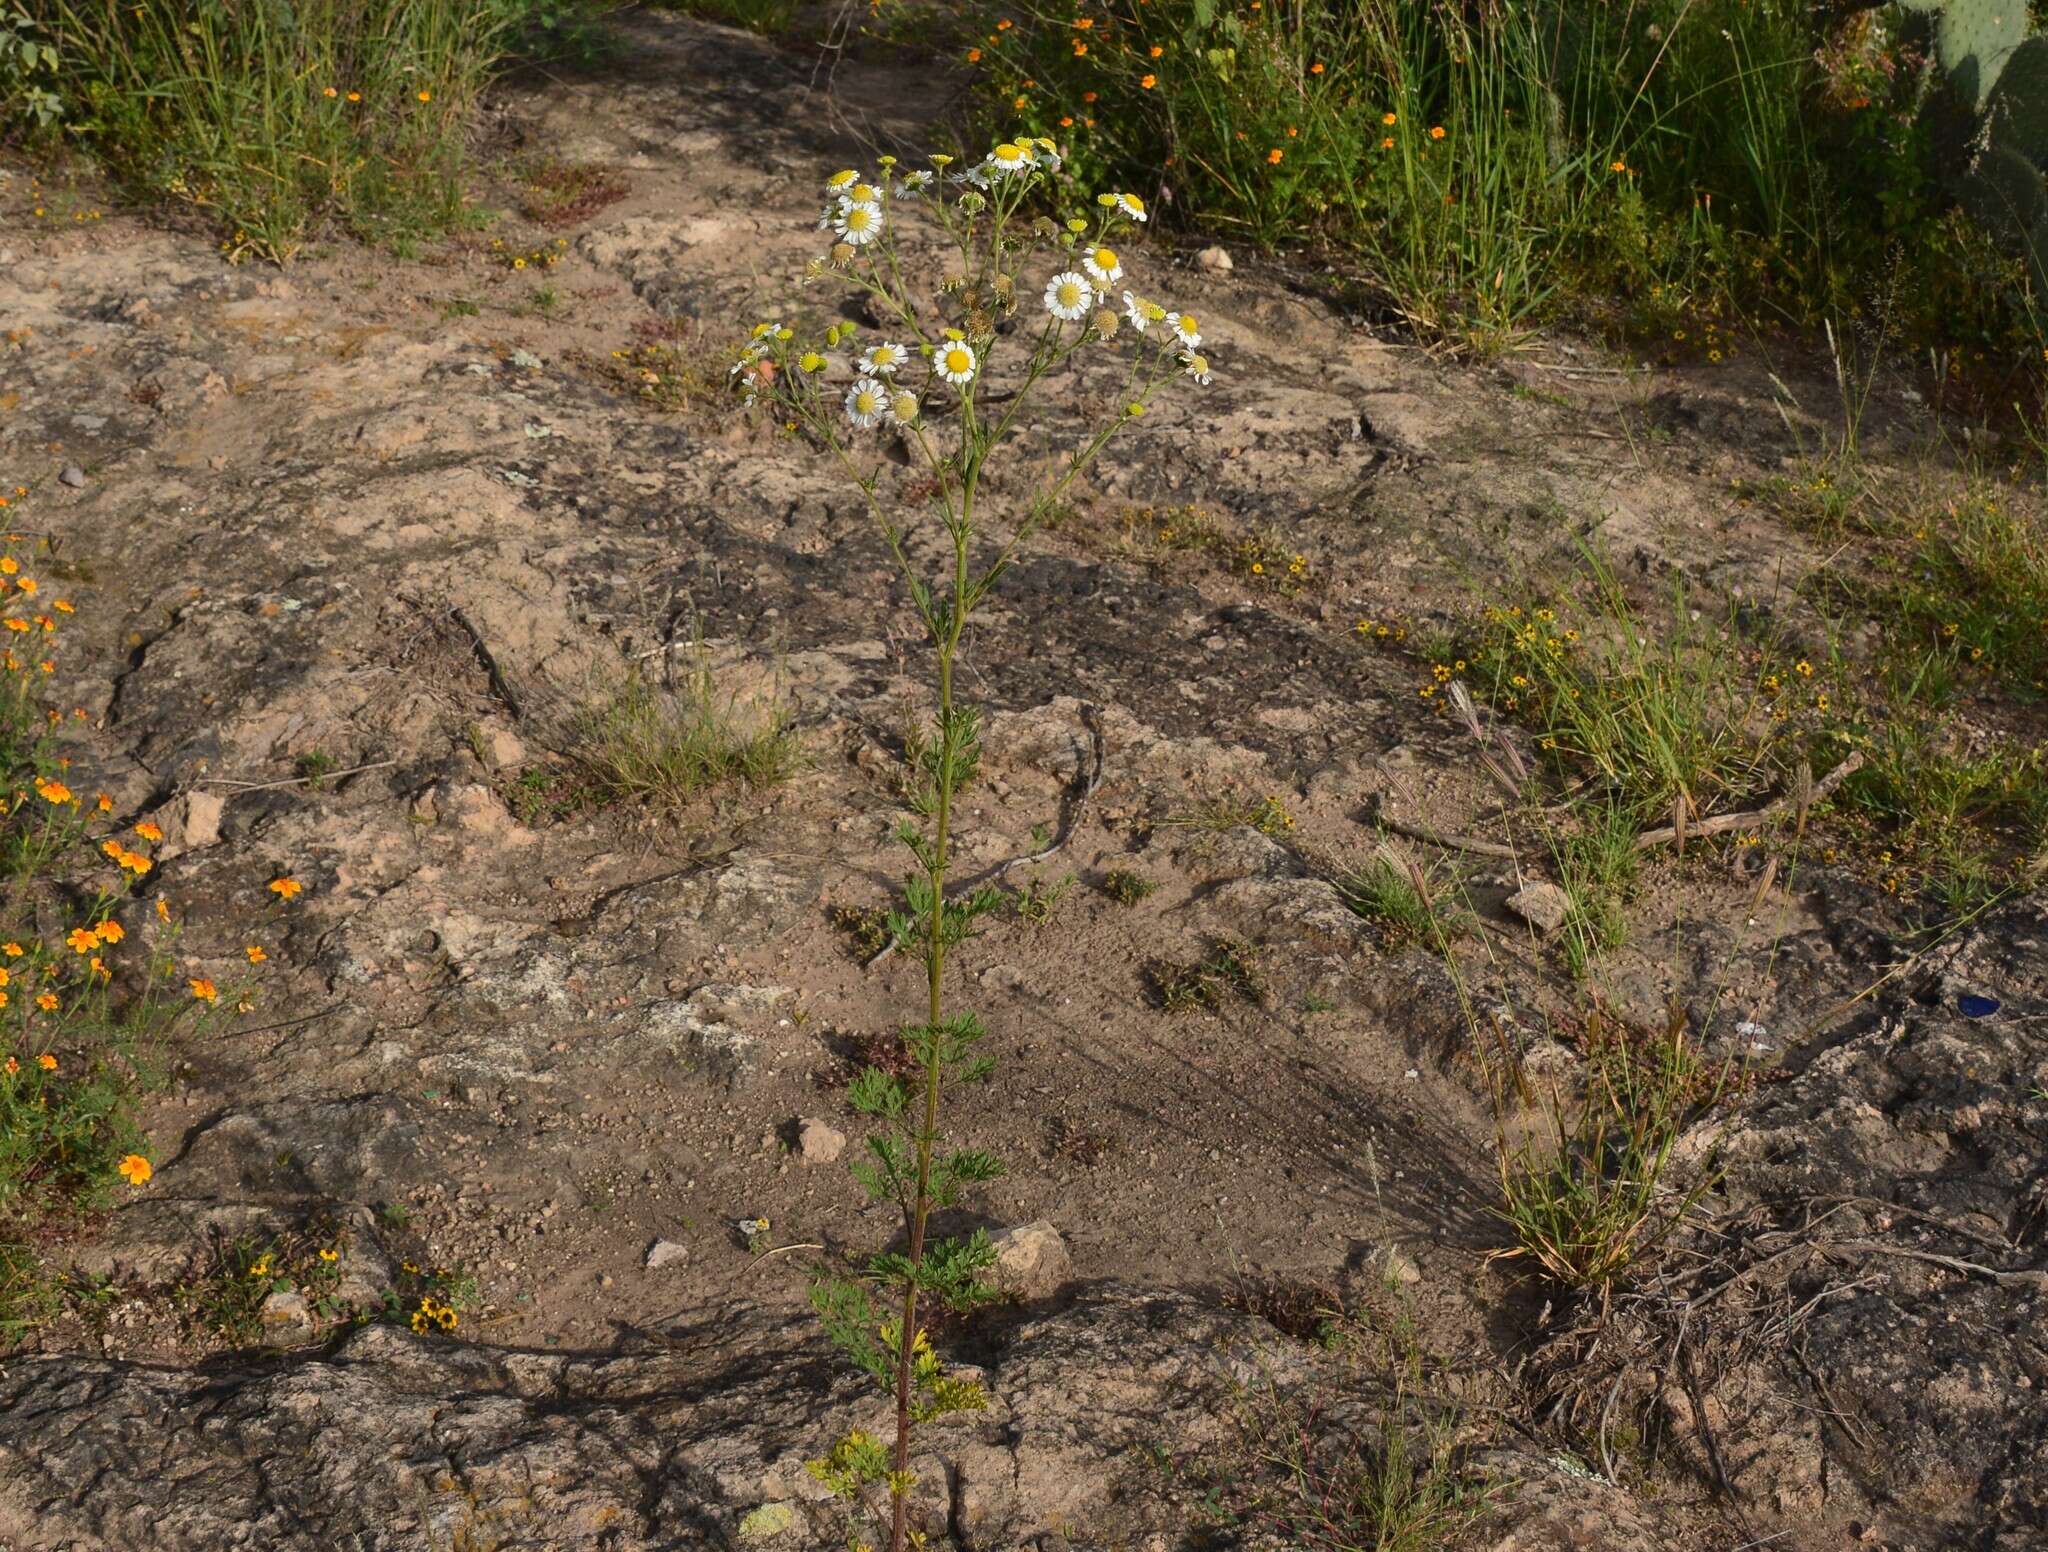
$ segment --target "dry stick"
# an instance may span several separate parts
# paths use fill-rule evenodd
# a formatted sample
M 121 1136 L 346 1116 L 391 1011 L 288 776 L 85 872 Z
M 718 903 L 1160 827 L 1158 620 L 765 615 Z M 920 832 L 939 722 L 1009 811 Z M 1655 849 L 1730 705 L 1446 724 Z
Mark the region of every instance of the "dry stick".
M 1676 1349 L 1681 1378 L 1693 1409 L 1699 1432 L 1720 1490 L 1727 1499 L 1730 1511 L 1744 1535 L 1753 1536 L 1753 1530 L 1746 1520 L 1727 1473 L 1709 1420 L 1689 1349 L 1684 1346 L 1684 1332 L 1682 1327 Z
M 1626 1373 L 1624 1368 L 1617 1372 L 1602 1408 L 1597 1431 L 1597 1441 L 1603 1469 L 1608 1481 L 1618 1486 L 1619 1482 L 1608 1445 L 1608 1429 L 1613 1409 L 1617 1401 Z
M 1103 781 L 1106 768 L 1106 741 L 1098 708 L 1090 704 L 1081 708 L 1082 720 L 1090 735 L 1092 755 L 1091 764 L 1080 777 L 1054 839 L 1042 850 L 1014 857 L 959 885 L 960 889 L 971 889 L 1003 877 L 1015 867 L 1043 862 L 1068 846 L 1088 804 Z M 893 938 L 864 963 L 863 969 L 873 969 L 893 955 L 899 945 Z
M 338 771 L 325 771 L 266 781 L 247 781 L 221 777 L 202 778 L 195 784 L 225 786 L 242 791 L 272 789 L 310 782 L 335 781 L 363 772 L 395 766 L 399 763 L 396 757 L 357 765 Z
M 1686 825 L 1682 833 L 1684 837 L 1702 837 L 1770 822 L 1796 809 L 1807 809 L 1826 799 L 1865 762 L 1863 752 L 1852 753 L 1805 794 L 1785 794 L 1761 809 L 1715 816 Z M 1635 849 L 1644 850 L 1679 839 L 1682 832 L 1675 825 L 1644 832 L 1637 837 Z
M 515 718 L 523 718 L 524 712 L 520 701 L 481 632 L 458 605 L 451 608 L 451 616 L 471 638 L 476 654 L 486 670 L 492 690 L 504 702 Z
M 2017 1286 L 2048 1292 L 2048 1272 L 2033 1270 L 2004 1271 L 1948 1256 L 1870 1241 L 1838 1241 L 1818 1248 L 1887 1255 L 1919 1261 L 1960 1273 L 1982 1276 L 2001 1286 Z
M 813 1250 L 821 1251 L 827 1248 L 822 1242 L 803 1242 L 780 1246 L 761 1253 L 753 1258 L 749 1264 L 750 1272 L 772 1258 L 797 1251 Z
M 1853 1445 L 1866 1451 L 1873 1449 L 1875 1444 L 1866 1431 L 1837 1402 L 1830 1388 L 1807 1358 L 1802 1344 L 1786 1346 L 1787 1351 L 1812 1385 L 1821 1400 L 1825 1414 L 1833 1420 Z
M 1464 851 L 1480 855 L 1513 860 L 1520 855 L 1514 847 L 1467 836 L 1446 834 L 1422 825 L 1401 820 L 1388 815 L 1382 805 L 1377 817 L 1378 823 L 1392 832 L 1442 849 Z

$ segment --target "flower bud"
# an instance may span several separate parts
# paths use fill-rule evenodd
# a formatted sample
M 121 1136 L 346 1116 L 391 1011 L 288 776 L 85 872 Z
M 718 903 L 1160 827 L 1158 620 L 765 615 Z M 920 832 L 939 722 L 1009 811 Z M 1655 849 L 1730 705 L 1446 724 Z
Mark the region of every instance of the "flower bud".
M 846 265 L 851 263 L 856 256 L 856 251 L 852 245 L 841 242 L 833 245 L 830 255 L 832 263 L 839 265 Z

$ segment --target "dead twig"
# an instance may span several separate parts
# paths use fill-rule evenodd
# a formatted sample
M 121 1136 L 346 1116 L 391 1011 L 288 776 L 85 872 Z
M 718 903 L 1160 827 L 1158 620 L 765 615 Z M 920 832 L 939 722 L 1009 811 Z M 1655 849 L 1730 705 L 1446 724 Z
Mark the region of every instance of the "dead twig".
M 292 777 L 261 781 L 247 781 L 222 777 L 200 778 L 196 785 L 224 786 L 239 791 L 265 790 L 307 783 L 335 781 L 364 772 L 395 766 L 400 762 L 393 758 L 355 765 L 338 771 L 310 772 Z
M 1611 1416 L 1627 1373 L 1626 1369 L 1618 1369 L 1609 1390 L 1601 1411 L 1596 1437 L 1604 1475 L 1610 1483 L 1620 1485 L 1608 1443 L 1608 1432 Z
M 1682 839 L 1703 837 L 1770 823 L 1790 813 L 1803 812 L 1827 798 L 1865 762 L 1863 753 L 1856 750 L 1808 791 L 1784 795 L 1760 809 L 1716 816 L 1684 825 L 1662 827 L 1641 833 L 1634 844 L 1640 851 Z
M 2048 1272 L 2027 1269 L 2006 1271 L 1949 1256 L 1871 1241 L 1836 1241 L 1821 1248 L 1832 1250 L 1885 1255 L 1923 1262 L 1962 1274 L 1983 1277 L 2000 1286 L 2028 1288 L 2038 1292 L 2048 1291 Z
M 1788 1345 L 1787 1350 L 1797 1366 L 1805 1375 L 1821 1399 L 1823 1411 L 1857 1448 L 1868 1451 L 1876 1447 L 1877 1441 L 1840 1406 L 1826 1382 L 1808 1360 L 1803 1343 L 1796 1345 Z
M 805 1242 L 779 1246 L 756 1255 L 750 1263 L 750 1270 L 771 1259 L 792 1252 L 808 1250 L 822 1251 L 826 1248 L 823 1243 L 813 1242 Z
M 1514 847 L 1473 837 L 1449 834 L 1389 816 L 1382 808 L 1377 817 L 1378 823 L 1394 833 L 1436 847 L 1504 859 L 1515 859 L 1520 855 Z
M 486 670 L 491 689 L 504 703 L 516 719 L 523 718 L 524 712 L 520 701 L 481 632 L 458 605 L 450 609 L 451 616 L 471 639 L 477 657 Z

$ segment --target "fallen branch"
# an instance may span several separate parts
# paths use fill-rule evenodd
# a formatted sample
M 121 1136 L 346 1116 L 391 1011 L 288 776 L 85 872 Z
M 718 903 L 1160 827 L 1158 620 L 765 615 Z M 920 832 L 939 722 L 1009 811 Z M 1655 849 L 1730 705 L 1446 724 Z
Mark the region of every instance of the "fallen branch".
M 1864 756 L 1860 750 L 1852 753 L 1808 791 L 1783 795 L 1760 809 L 1716 816 L 1686 825 L 1682 832 L 1675 826 L 1667 826 L 1641 833 L 1634 844 L 1638 851 L 1684 838 L 1696 838 L 1768 824 L 1791 812 L 1808 810 L 1826 799 L 1851 775 L 1863 766 Z

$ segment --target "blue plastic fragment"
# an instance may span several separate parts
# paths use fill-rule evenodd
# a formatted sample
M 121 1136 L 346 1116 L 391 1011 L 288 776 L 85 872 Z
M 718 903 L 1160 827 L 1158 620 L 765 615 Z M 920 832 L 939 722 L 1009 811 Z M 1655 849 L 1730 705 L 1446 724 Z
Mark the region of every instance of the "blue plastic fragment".
M 1964 1016 L 1972 1018 L 1982 1018 L 1997 1012 L 2001 1005 L 1999 999 L 1972 994 L 1961 994 L 1957 1000 L 1957 1007 Z

